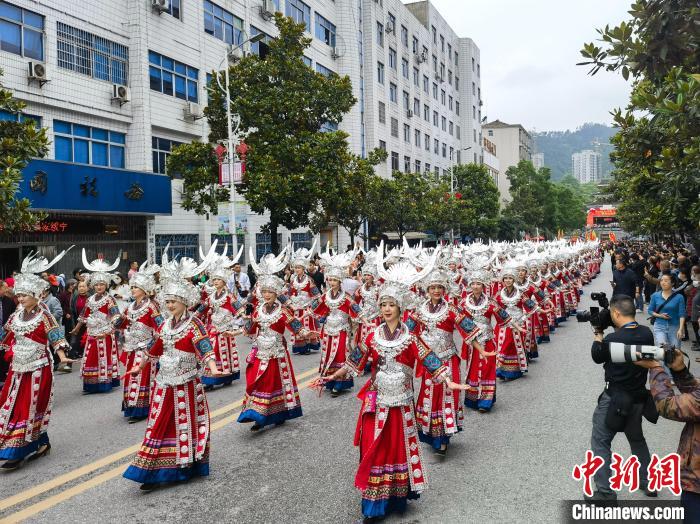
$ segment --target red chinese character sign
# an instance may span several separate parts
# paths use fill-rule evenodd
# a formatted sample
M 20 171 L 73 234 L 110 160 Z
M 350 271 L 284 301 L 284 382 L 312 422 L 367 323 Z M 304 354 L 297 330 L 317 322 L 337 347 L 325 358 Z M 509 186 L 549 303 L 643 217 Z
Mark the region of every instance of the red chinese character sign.
M 680 477 L 680 456 L 676 453 L 672 453 L 662 458 L 655 454 L 652 455 L 647 471 L 649 483 L 648 487 L 649 491 L 660 491 L 664 488 L 668 488 L 671 493 L 677 496 L 681 494 Z M 619 454 L 613 452 L 610 466 L 612 474 L 609 479 L 611 489 L 620 492 L 626 486 L 630 493 L 647 486 L 640 486 L 639 474 L 641 465 L 637 456 L 633 455 L 626 460 Z M 604 459 L 593 454 L 592 450 L 587 450 L 585 462 L 574 466 L 572 473 L 574 480 L 584 482 L 583 491 L 586 496 L 593 496 L 592 476 L 604 465 Z
M 230 185 L 229 166 L 226 151 L 226 147 L 222 144 L 218 144 L 214 150 L 219 166 L 219 185 Z M 245 158 L 249 147 L 244 143 L 240 143 L 236 148 L 237 157 L 242 160 L 233 162 L 233 180 L 236 185 L 242 183 L 243 174 L 245 173 Z

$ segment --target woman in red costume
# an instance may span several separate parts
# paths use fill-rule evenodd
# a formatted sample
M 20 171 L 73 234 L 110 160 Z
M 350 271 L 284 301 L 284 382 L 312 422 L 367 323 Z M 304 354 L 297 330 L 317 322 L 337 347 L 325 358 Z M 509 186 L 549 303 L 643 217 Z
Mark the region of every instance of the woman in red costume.
M 435 269 L 421 282 L 428 291 L 428 298 L 422 301 L 410 315 L 406 322 L 410 329 L 418 334 L 449 371 L 449 376 L 454 383 L 462 383 L 460 370 L 461 362 L 460 357 L 465 359 L 472 354 L 472 344 L 478 351 L 482 346 L 474 340 L 479 331 L 469 314 L 456 307 L 450 297 L 446 296 L 446 291 L 453 278 L 452 274 L 442 269 Z M 436 453 L 445 456 L 451 436 L 462 430 L 464 415 L 459 390 L 446 391 L 443 384 L 435 383 L 419 364 L 417 374 L 422 380 L 417 402 L 416 411 L 419 421 L 419 437 L 421 441 L 430 444 Z M 458 351 L 454 341 L 454 334 L 457 330 L 463 339 L 462 350 Z
M 288 259 L 285 248 L 277 257 L 271 254 L 265 255 L 259 264 L 255 264 L 254 253 L 250 249 L 250 261 L 258 277 L 257 284 L 263 299 L 255 308 L 244 328 L 246 334 L 254 338 L 254 348 L 248 357 L 246 372 L 246 391 L 242 411 L 238 418 L 239 423 L 254 423 L 250 431 L 258 431 L 268 425 L 280 425 L 291 419 L 302 416 L 301 404 L 294 372 L 285 337 L 285 331 L 306 334 L 300 320 L 294 317 L 294 313 L 279 302 L 278 297 L 284 290 L 284 281 L 275 275 L 286 266 Z
M 186 481 L 197 476 L 209 475 L 210 418 L 206 396 L 198 372 L 199 366 L 207 368 L 212 376 L 218 375 L 213 349 L 204 324 L 188 309 L 199 301 L 199 293 L 188 279 L 202 272 L 209 260 L 198 266 L 193 259 L 184 258 L 163 264 L 161 275 L 165 281 L 163 288 L 163 297 L 170 316 L 160 327 L 157 341 L 154 346 L 144 352 L 146 358 L 128 371 L 127 375 L 137 375 L 143 372 L 149 360 L 152 366 L 158 365 L 144 440 L 141 447 L 132 463 L 124 473 L 124 477 L 142 484 L 141 490 L 150 491 L 164 484 Z
M 133 375 L 125 375 L 123 390 L 122 411 L 125 417 L 129 417 L 129 423 L 134 423 L 147 418 L 149 410 L 151 389 L 155 379 L 156 369 L 148 360 L 145 353 L 156 343 L 156 334 L 163 322 L 159 306 L 151 297 L 157 287 L 153 275 L 161 269 L 157 266 L 152 266 L 145 262 L 131 278 L 129 284 L 134 301 L 129 304 L 124 313 L 124 322 L 121 327 L 124 331 L 124 341 L 120 360 L 125 366 L 127 370 L 137 367 L 144 361 L 145 365 L 140 373 Z
M 355 486 L 362 491 L 362 512 L 366 522 L 378 520 L 394 511 L 403 511 L 408 499 L 416 499 L 427 486 L 427 478 L 418 436 L 418 422 L 415 415 L 413 396 L 413 370 L 420 361 L 424 373 L 450 389 L 465 389 L 450 379 L 449 370 L 418 335 L 414 334 L 401 320 L 403 308 L 412 301 L 410 287 L 432 270 L 434 261 L 420 272 L 407 262 L 399 262 L 386 271 L 381 257 L 383 244 L 379 248 L 380 257 L 378 263 L 379 276 L 385 279 L 379 293 L 379 306 L 384 321 L 349 356 L 345 365 L 328 379 L 340 380 L 349 373 L 358 376 L 368 359 L 372 359 L 372 376 L 359 394 L 362 404 L 355 434 L 355 445 L 360 447 L 360 462 L 355 478 Z
M 4 327 L 0 326 L 0 348 L 5 351 L 5 358 L 10 360 L 10 369 L 0 395 L 0 460 L 6 460 L 0 468 L 7 471 L 19 468 L 26 459 L 32 460 L 47 455 L 51 447 L 47 433 L 53 401 L 53 351 L 63 364 L 73 362 L 64 355 L 69 347 L 55 319 L 41 303 L 41 295 L 48 287 L 48 283 L 34 273 L 45 272 L 65 255 L 64 251 L 49 263 L 46 258 L 30 255 L 24 259 L 20 272 L 15 278 L 14 290 L 21 306 L 10 316 Z
M 313 301 L 319 297 L 320 293 L 313 280 L 306 272 L 315 251 L 316 242 L 315 240 L 310 249 L 302 248 L 295 250 L 291 258 L 291 266 L 294 272 L 289 281 L 287 295 L 289 299 L 287 304 L 293 311 L 296 319 L 300 320 L 307 333 L 315 333 L 317 328 L 315 320 L 310 311 L 310 307 Z M 320 342 L 313 334 L 302 336 L 298 333 L 294 335 L 292 350 L 292 354 L 309 354 L 312 350 L 316 351 L 320 350 Z
M 108 287 L 115 277 L 111 272 L 118 267 L 121 255 L 117 256 L 115 262 L 110 265 L 99 258 L 89 263 L 83 248 L 82 257 L 84 267 L 92 272 L 87 278 L 95 293 L 90 296 L 74 329 L 70 333 L 77 334 L 83 324 L 87 326 L 86 342 L 81 370 L 81 374 L 83 381 L 83 392 L 87 394 L 108 392 L 120 385 L 118 362 L 118 353 L 117 340 L 115 334 L 123 320 L 115 300 L 107 292 Z

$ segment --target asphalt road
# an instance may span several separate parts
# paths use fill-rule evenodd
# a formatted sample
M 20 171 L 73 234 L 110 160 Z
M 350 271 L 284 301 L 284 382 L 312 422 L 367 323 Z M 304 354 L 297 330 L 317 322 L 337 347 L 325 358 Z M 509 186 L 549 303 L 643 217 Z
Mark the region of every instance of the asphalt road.
M 145 423 L 129 425 L 120 413 L 121 392 L 83 396 L 78 373 L 57 376 L 54 409 L 49 432 L 53 448 L 51 454 L 12 473 L 0 474 L 0 522 L 18 521 L 62 523 L 103 522 L 178 522 L 196 519 L 209 522 L 266 523 L 352 523 L 361 518 L 359 493 L 352 484 L 359 453 L 352 443 L 359 403 L 353 393 L 334 399 L 327 395 L 319 397 L 307 387 L 318 364 L 318 354 L 292 357 L 300 386 L 304 416 L 279 427 L 252 434 L 248 426 L 235 423 L 244 390 L 243 382 L 207 395 L 212 415 L 211 476 L 150 493 L 140 492 L 138 484 L 120 477 L 143 436 Z M 454 438 L 447 457 L 441 460 L 424 447 L 430 485 L 419 501 L 411 502 L 405 515 L 386 519 L 391 523 L 441 522 L 559 522 L 561 500 L 580 498 L 582 486 L 570 476 L 574 465 L 582 462 L 590 441 L 591 417 L 597 398 L 603 387 L 603 369 L 590 360 L 591 327 L 571 319 L 553 335 L 552 342 L 541 346 L 539 358 L 525 378 L 497 386 L 497 402 L 491 414 L 466 413 L 465 431 Z M 657 425 L 643 424 L 650 450 L 662 455 L 675 451 L 682 425 L 661 419 Z M 586 287 L 582 307 L 588 307 L 590 291 L 609 291 L 610 269 L 607 263 L 603 274 Z M 626 457 L 630 451 L 623 434 L 614 441 L 614 450 Z M 246 354 L 251 344 L 240 339 L 241 353 Z M 636 492 L 620 498 L 640 499 L 644 497 Z M 365 378 L 356 379 L 356 390 Z M 672 498 L 664 491 L 661 498 Z

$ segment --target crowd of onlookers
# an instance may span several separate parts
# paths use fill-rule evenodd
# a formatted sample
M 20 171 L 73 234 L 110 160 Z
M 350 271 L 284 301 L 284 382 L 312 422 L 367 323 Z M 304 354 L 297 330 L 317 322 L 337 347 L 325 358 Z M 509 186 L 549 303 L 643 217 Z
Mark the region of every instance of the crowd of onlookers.
M 700 351 L 699 321 L 700 315 L 700 261 L 693 247 L 670 243 L 630 242 L 609 243 L 605 247 L 610 256 L 613 267 L 613 294 L 624 294 L 634 298 L 638 311 L 644 311 L 645 304 L 657 345 L 664 343 L 680 348 L 683 341 L 691 341 L 691 350 Z

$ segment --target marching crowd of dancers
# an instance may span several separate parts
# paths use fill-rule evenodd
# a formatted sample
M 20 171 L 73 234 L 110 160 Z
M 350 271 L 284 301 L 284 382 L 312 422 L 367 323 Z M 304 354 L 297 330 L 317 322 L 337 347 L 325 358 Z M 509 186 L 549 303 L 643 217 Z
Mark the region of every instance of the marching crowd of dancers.
M 420 441 L 437 454 L 446 455 L 450 439 L 463 429 L 465 408 L 487 413 L 495 406 L 497 380 L 508 381 L 521 378 L 560 323 L 576 312 L 582 289 L 600 271 L 601 253 L 597 242 L 527 242 L 513 243 L 478 243 L 430 248 L 403 246 L 385 250 L 383 245 L 364 254 L 360 285 L 351 296 L 341 288 L 357 252 L 333 253 L 327 248 L 319 257 L 327 288 L 322 293 L 306 271 L 316 249 L 285 248 L 279 255 L 267 254 L 257 263 L 251 250 L 250 261 L 258 278 L 253 291 L 245 298 L 227 288 L 232 266 L 239 261 L 242 250 L 230 257 L 216 252 L 216 243 L 196 261 L 190 258 L 169 258 L 166 248 L 160 265 L 145 263 L 128 280 L 133 300 L 122 314 L 107 290 L 119 262 L 89 261 L 83 248 L 83 261 L 92 291 L 73 332 L 86 328 L 81 373 L 84 394 L 93 394 L 123 387 L 122 413 L 131 422 L 146 420 L 144 441 L 124 476 L 140 483 L 143 491 L 209 473 L 210 421 L 206 392 L 240 379 L 241 365 L 235 338 L 245 335 L 254 341 L 245 363 L 245 396 L 238 423 L 250 423 L 252 432 L 302 416 L 302 407 L 286 336 L 289 330 L 294 354 L 319 354 L 319 377 L 312 386 L 335 397 L 354 387 L 354 379 L 364 374 L 369 377 L 357 395 L 361 402 L 354 443 L 361 451 L 354 484 L 362 493 L 362 514 L 368 521 L 402 509 L 428 486 Z M 40 300 L 49 283 L 38 276 L 64 257 L 65 251 L 52 260 L 37 256 L 27 256 L 13 286 L 20 305 L 0 332 L 0 346 L 11 366 L 0 397 L 0 469 L 10 471 L 47 454 L 51 447 L 47 431 L 52 410 L 54 359 L 69 365 L 68 346 L 59 325 Z M 294 271 L 288 283 L 278 276 L 289 264 Z M 203 272 L 209 276 L 206 284 L 193 285 L 192 279 Z M 421 383 L 416 397 L 414 378 Z

